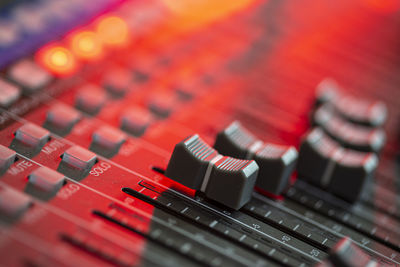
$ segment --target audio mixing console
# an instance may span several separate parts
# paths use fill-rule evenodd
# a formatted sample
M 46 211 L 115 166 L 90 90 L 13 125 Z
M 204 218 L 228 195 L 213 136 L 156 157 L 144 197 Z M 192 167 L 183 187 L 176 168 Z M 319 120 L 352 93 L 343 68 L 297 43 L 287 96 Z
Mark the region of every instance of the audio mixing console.
M 381 266 L 400 266 L 400 89 L 400 1 L 340 0 L 335 1 L 239 0 L 235 1 L 109 0 L 21 0 L 1 2 L 0 7 L 0 266 Z

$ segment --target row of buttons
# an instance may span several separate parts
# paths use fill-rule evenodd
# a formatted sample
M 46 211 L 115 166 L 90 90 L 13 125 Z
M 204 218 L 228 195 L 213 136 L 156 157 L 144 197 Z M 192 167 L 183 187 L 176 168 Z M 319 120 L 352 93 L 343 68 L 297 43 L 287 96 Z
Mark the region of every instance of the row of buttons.
M 15 139 L 25 145 L 29 147 L 33 150 L 40 149 L 47 143 L 50 138 L 50 132 L 43 128 L 31 123 L 28 123 L 23 125 L 16 131 L 15 135 Z M 93 145 L 96 145 L 108 150 L 114 150 L 118 151 L 120 147 L 126 140 L 126 135 L 123 133 L 111 127 L 107 126 L 102 126 L 93 133 Z
M 31 186 L 36 190 L 40 190 L 40 196 L 54 196 L 66 182 L 65 176 L 57 171 L 41 166 L 32 171 L 28 177 L 28 187 Z M 32 204 L 31 198 L 27 195 L 7 187 L 0 187 L 0 214 L 5 216 L 9 219 L 15 219 L 22 215 Z M 78 146 L 73 146 L 63 153 L 63 162 L 64 162 L 75 168 L 84 169 L 90 169 L 96 161 L 96 155 Z M 16 159 L 16 152 L 4 146 L 0 145 L 0 168 L 3 172 L 7 170 Z
M 10 106 L 18 100 L 22 93 L 29 94 L 35 93 L 35 92 L 49 84 L 53 77 L 47 72 L 41 68 L 35 63 L 33 61 L 25 59 L 18 62 L 13 65 L 8 72 L 8 77 L 11 82 L 7 81 L 4 79 L 0 78 L 0 107 L 6 108 Z

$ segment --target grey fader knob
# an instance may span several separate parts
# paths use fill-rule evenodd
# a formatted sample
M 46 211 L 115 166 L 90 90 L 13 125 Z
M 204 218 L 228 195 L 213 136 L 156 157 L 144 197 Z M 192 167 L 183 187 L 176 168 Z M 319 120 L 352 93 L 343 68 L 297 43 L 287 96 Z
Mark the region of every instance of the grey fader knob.
M 342 150 L 338 144 L 327 136 L 320 128 L 314 128 L 306 137 L 303 141 L 300 147 L 299 158 L 297 167 L 299 178 L 307 181 L 316 185 L 325 187 L 329 182 L 333 168 L 335 164 L 334 159 L 341 156 Z
M 368 255 L 360 248 L 353 244 L 350 238 L 346 237 L 340 240 L 330 251 L 327 259 L 333 266 L 350 267 L 362 267 L 366 266 L 371 267 L 375 267 L 380 266 L 376 262 L 372 261 L 369 255 Z
M 255 161 L 251 160 L 241 160 L 225 156 L 219 159 L 212 168 L 209 178 L 208 177 L 204 178 L 209 180 L 205 182 L 207 184 L 205 193 L 208 198 L 216 201 L 226 206 L 236 210 L 240 208 L 250 200 L 257 178 L 259 168 Z
M 356 150 L 368 152 L 379 152 L 385 143 L 385 133 L 383 129 L 377 128 L 376 129 L 347 122 L 335 113 L 331 106 L 324 105 L 319 107 L 314 114 L 314 123 L 323 128 L 328 135 L 340 143 L 342 146 Z
M 266 144 L 254 154 L 254 159 L 260 167 L 259 175 L 256 186 L 273 194 L 278 195 L 282 192 L 289 183 L 289 179 L 295 167 L 298 155 L 297 151 L 294 147 L 288 146 L 282 146 L 270 144 Z
M 261 189 L 276 195 L 280 195 L 287 186 L 297 160 L 297 152 L 294 147 L 277 145 L 267 143 L 265 144 L 254 136 L 239 123 L 240 122 L 235 121 L 217 135 L 216 141 L 214 147 L 216 149 L 222 154 L 241 159 L 254 159 L 260 168 L 256 186 Z
M 355 202 L 360 196 L 367 182 L 372 179 L 372 177 L 378 165 L 378 157 L 373 153 L 367 153 L 345 150 L 342 157 L 336 161 L 336 162 L 328 188 L 329 191 L 349 202 Z
M 248 158 L 249 152 L 252 145 L 256 143 L 257 139 L 249 132 L 244 128 L 241 125 L 238 121 L 235 121 L 232 123 L 217 135 L 214 147 L 219 153 L 233 157 L 237 158 L 244 159 Z
M 196 134 L 189 137 L 177 144 L 174 149 L 166 170 L 165 175 L 170 178 L 190 188 L 198 190 L 202 184 L 210 161 L 219 154 L 207 144 Z

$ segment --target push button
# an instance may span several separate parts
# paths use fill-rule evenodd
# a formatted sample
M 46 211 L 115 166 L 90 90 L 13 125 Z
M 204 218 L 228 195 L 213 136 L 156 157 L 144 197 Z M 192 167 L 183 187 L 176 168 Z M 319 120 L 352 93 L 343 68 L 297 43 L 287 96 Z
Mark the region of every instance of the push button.
M 85 87 L 81 88 L 80 87 L 80 91 L 77 95 L 75 104 L 76 108 L 88 114 L 92 115 L 96 115 L 101 109 L 103 107 L 106 100 L 106 95 L 102 89 L 95 85 L 86 85 Z
M 79 146 L 74 146 L 66 150 L 62 156 L 62 162 L 81 170 L 90 170 L 96 162 L 97 161 L 97 157 L 94 153 L 87 150 Z
M 171 113 L 173 109 L 174 104 L 175 104 L 172 97 L 167 95 L 158 95 L 151 97 L 151 98 L 148 102 L 148 106 L 149 110 L 157 116 L 163 118 L 164 118 L 168 117 Z
M 44 70 L 31 60 L 21 60 L 15 64 L 10 68 L 9 75 L 10 79 L 22 86 L 24 90 L 28 93 L 32 93 L 44 87 L 51 81 L 52 77 L 49 73 Z
M 174 149 L 166 170 L 165 175 L 186 186 L 195 190 L 199 190 L 203 182 L 210 161 L 218 155 L 218 153 L 201 139 L 198 135 L 193 135 L 177 144 Z
M 95 131 L 93 134 L 93 140 L 90 149 L 91 150 L 105 157 L 110 158 L 116 154 L 119 150 L 121 146 L 126 140 L 126 135 L 122 132 L 118 130 L 108 126 L 103 126 Z
M 251 159 L 256 161 L 259 167 L 259 172 L 256 186 L 260 189 L 279 196 L 288 184 L 290 176 L 294 170 L 298 155 L 296 149 L 290 146 L 284 146 L 266 143 L 266 144 L 259 140 L 243 127 L 239 122 L 235 121 L 217 135 L 216 141 L 213 147 L 222 154 L 241 159 Z
M 17 140 L 24 144 L 32 147 L 35 149 L 41 149 L 45 143 L 49 140 L 50 136 L 50 132 L 42 128 L 31 123 L 27 123 L 22 126 L 16 131 L 15 136 L 16 140 Z
M 60 104 L 54 106 L 48 111 L 46 121 L 44 126 L 54 132 L 60 135 L 65 135 L 69 133 L 72 129 L 75 124 L 81 119 L 81 114 L 76 110 L 67 106 Z
M 10 106 L 17 101 L 21 94 L 20 89 L 16 86 L 8 82 L 7 82 L 0 78 L 0 107 L 6 108 Z
M 378 159 L 376 155 L 372 153 L 357 152 L 349 150 L 345 150 L 342 157 L 336 162 L 328 188 L 329 191 L 345 200 L 349 202 L 354 202 L 359 199 L 367 182 L 371 180 L 374 173 L 378 165 Z
M 212 168 L 209 178 L 206 175 L 205 179 L 210 179 L 206 181 L 207 185 L 205 190 L 205 194 L 208 198 L 235 210 L 239 209 L 251 199 L 252 194 L 257 178 L 259 168 L 255 161 L 251 160 L 241 160 L 226 156 L 219 159 Z
M 61 174 L 56 171 L 50 169 L 46 167 L 39 167 L 39 168 L 33 171 L 29 176 L 29 183 L 33 185 L 37 188 L 48 193 L 53 193 L 58 191 L 63 185 L 65 181 L 65 177 Z
M 0 175 L 4 173 L 14 162 L 16 157 L 16 152 L 4 146 L 0 145 Z
M 123 114 L 121 118 L 121 129 L 136 136 L 140 136 L 144 134 L 146 130 L 152 122 L 154 120 L 152 115 L 146 110 L 138 107 L 136 108 L 132 108 L 128 110 L 124 113 Z
M 4 187 L 0 187 L 0 213 L 8 219 L 12 219 L 16 218 L 20 216 L 31 206 L 32 202 L 29 196 L 10 188 Z
M 128 71 L 122 69 L 118 69 L 113 71 L 107 75 L 106 79 L 104 80 L 103 84 L 106 89 L 112 96 L 117 98 L 122 97 L 131 89 L 132 83 L 132 74 Z

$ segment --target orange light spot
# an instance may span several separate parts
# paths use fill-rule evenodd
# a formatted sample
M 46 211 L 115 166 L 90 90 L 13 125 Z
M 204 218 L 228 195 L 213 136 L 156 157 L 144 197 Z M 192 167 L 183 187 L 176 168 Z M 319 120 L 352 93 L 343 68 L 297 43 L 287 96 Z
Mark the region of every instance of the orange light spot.
M 86 60 L 95 60 L 100 59 L 103 53 L 102 45 L 96 33 L 89 31 L 84 31 L 73 34 L 71 38 L 71 44 L 72 52 L 79 58 Z
M 37 58 L 40 64 L 45 68 L 51 72 L 56 75 L 63 76 L 69 75 L 73 73 L 77 70 L 78 66 L 76 59 L 70 51 L 64 47 L 60 46 L 51 46 L 43 48 L 37 55 Z
M 97 32 L 102 41 L 105 45 L 114 46 L 121 46 L 127 44 L 129 37 L 129 30 L 128 26 L 125 21 L 118 17 L 114 16 L 108 16 L 100 19 L 97 26 Z

